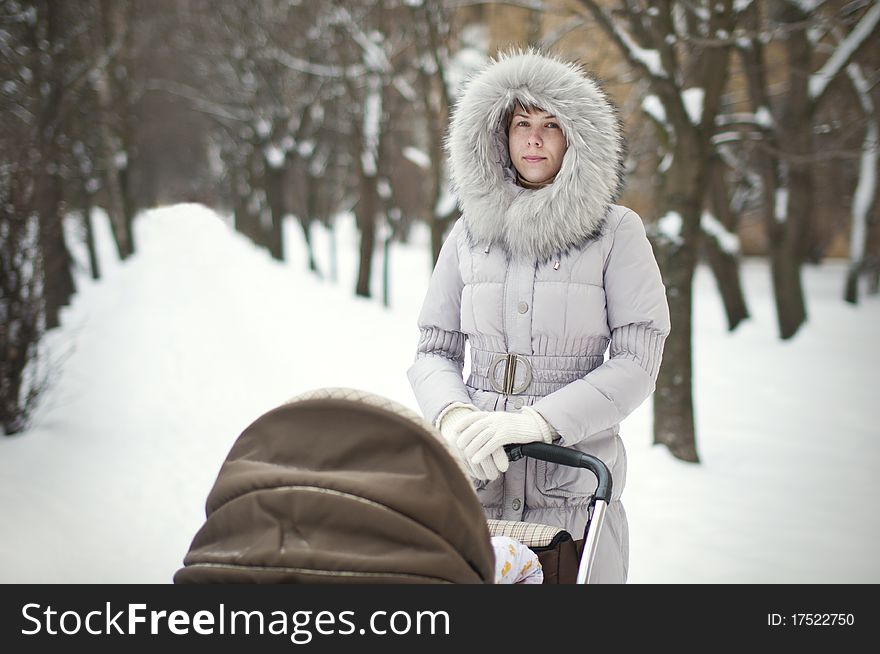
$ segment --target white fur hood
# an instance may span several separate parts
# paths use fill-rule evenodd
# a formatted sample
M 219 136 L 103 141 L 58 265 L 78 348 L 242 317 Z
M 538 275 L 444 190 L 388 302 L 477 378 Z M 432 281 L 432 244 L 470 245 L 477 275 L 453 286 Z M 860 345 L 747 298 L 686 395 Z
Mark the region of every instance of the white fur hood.
M 468 80 L 454 111 L 446 145 L 449 155 L 451 181 L 462 211 L 469 236 L 477 244 L 499 244 L 512 256 L 545 260 L 596 238 L 601 232 L 608 206 L 615 201 L 621 187 L 624 146 L 620 121 L 615 108 L 595 81 L 576 65 L 531 50 L 504 54 Z M 507 145 L 506 114 L 517 101 L 527 106 L 535 106 L 555 115 L 566 137 L 568 145 L 560 170 L 552 184 L 538 190 L 529 190 L 516 185 Z

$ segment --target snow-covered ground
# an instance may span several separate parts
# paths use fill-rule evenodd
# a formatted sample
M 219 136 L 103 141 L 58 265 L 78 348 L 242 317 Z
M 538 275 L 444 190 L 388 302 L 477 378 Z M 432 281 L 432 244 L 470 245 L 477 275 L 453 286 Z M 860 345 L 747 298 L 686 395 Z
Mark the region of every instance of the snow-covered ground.
M 410 245 L 393 248 L 391 308 L 353 296 L 356 243 L 351 221 L 340 221 L 338 241 L 340 283 L 323 282 L 306 273 L 301 235 L 290 224 L 287 263 L 274 262 L 203 206 L 181 205 L 143 213 L 135 224 L 139 253 L 125 263 L 116 262 L 105 219 L 96 217 L 104 279 L 94 283 L 81 271 L 78 292 L 48 341 L 57 376 L 29 431 L 0 441 L 0 582 L 169 582 L 204 517 L 204 501 L 228 449 L 244 427 L 268 409 L 305 390 L 323 386 L 351 386 L 371 390 L 417 408 L 405 375 L 418 337 L 415 322 L 430 271 L 426 233 L 417 230 Z M 749 261 L 743 265 L 743 279 L 753 318 L 734 333 L 727 333 L 714 279 L 703 267 L 696 274 L 695 393 L 701 465 L 684 464 L 651 443 L 651 401 L 646 402 L 621 425 L 630 460 L 625 500 L 631 528 L 631 583 L 880 582 L 880 510 L 880 437 L 878 403 L 880 298 L 868 298 L 857 308 L 842 303 L 843 263 L 804 269 L 811 321 L 790 343 L 777 339 L 768 268 L 763 261 Z M 327 234 L 316 228 L 314 236 L 321 266 L 330 260 Z M 381 297 L 377 259 L 374 291 Z

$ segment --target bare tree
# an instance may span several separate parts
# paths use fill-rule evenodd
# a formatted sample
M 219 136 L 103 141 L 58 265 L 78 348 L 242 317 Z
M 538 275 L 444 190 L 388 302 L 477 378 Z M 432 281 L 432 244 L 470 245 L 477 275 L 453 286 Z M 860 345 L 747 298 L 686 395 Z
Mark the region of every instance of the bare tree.
M 7 106 L 4 100 L 2 113 L 10 117 L 9 121 L 4 120 L 0 126 L 0 426 L 6 436 L 18 433 L 26 427 L 37 400 L 45 385 L 45 380 L 34 376 L 33 371 L 39 357 L 39 344 L 44 330 L 42 288 L 40 281 L 38 222 L 29 209 L 31 180 L 27 169 L 7 154 L 22 151 L 28 147 L 22 132 L 15 123 L 18 119 L 6 113 Z M 0 71 L 8 71 L 6 65 L 0 65 Z
M 58 60 L 64 25 L 56 6 L 25 4 L 8 0 L 0 3 L 0 75 L 5 82 L 0 87 L 3 119 L 0 123 L 0 291 L 0 422 L 6 434 L 18 433 L 25 426 L 43 384 L 26 375 L 37 359 L 39 342 L 46 327 L 58 325 L 58 312 L 73 292 L 68 253 L 63 240 L 59 214 L 62 190 L 59 150 L 62 132 L 58 103 L 65 89 L 64 72 Z
M 708 178 L 714 151 L 711 141 L 729 73 L 729 43 L 717 43 L 708 37 L 732 32 L 738 16 L 731 1 L 703 3 L 666 2 L 649 6 L 639 2 L 599 3 L 592 0 L 578 0 L 586 12 L 614 43 L 629 63 L 648 84 L 650 95 L 646 102 L 660 132 L 658 140 L 666 145 L 666 157 L 659 173 L 658 213 L 661 217 L 654 242 L 666 286 L 673 328 L 667 343 L 654 397 L 654 442 L 666 445 L 678 459 L 698 461 L 693 410 L 692 369 L 692 285 L 702 227 L 702 216 Z
M 419 100 L 423 116 L 428 145 L 425 162 L 430 181 L 430 190 L 428 195 L 431 238 L 432 260 L 436 263 L 446 233 L 450 226 L 461 215 L 456 205 L 444 201 L 448 194 L 448 179 L 445 167 L 445 155 L 443 149 L 443 138 L 448 127 L 452 92 L 448 76 L 451 67 L 450 52 L 453 45 L 452 40 L 450 11 L 443 0 L 427 0 L 421 4 L 413 3 L 411 10 L 413 14 L 418 61 Z
M 842 18 L 835 9 L 820 2 L 807 3 L 790 0 L 773 0 L 765 4 L 750 3 L 742 13 L 742 33 L 737 36 L 736 45 L 747 81 L 752 113 L 746 120 L 758 128 L 760 138 L 751 140 L 756 169 L 760 176 L 780 336 L 785 339 L 794 335 L 808 317 L 800 272 L 802 260 L 815 257 L 810 245 L 815 203 L 815 166 L 818 158 L 815 140 L 816 114 L 828 94 L 831 82 L 843 72 L 876 31 L 880 15 L 880 5 L 874 4 L 856 20 Z M 785 93 L 774 97 L 768 73 L 769 46 L 784 47 L 786 58 Z M 847 25 L 847 36 L 841 39 L 830 57 L 816 58 L 816 30 L 829 33 L 829 24 L 840 30 L 842 24 Z

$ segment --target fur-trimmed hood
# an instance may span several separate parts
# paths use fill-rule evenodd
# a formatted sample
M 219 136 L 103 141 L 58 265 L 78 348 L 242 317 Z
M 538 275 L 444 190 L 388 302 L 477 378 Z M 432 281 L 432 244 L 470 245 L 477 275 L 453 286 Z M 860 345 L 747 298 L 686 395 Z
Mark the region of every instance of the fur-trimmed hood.
M 624 141 L 617 111 L 597 83 L 575 64 L 530 50 L 526 52 L 504 53 L 468 80 L 454 111 L 446 144 L 449 155 L 451 182 L 459 202 L 470 239 L 479 244 L 500 244 L 512 256 L 545 260 L 596 238 L 601 232 L 608 206 L 615 201 L 622 185 Z M 536 191 L 517 186 L 508 150 L 506 117 L 516 102 L 540 108 L 555 115 L 566 138 L 568 146 L 560 169 L 553 183 Z

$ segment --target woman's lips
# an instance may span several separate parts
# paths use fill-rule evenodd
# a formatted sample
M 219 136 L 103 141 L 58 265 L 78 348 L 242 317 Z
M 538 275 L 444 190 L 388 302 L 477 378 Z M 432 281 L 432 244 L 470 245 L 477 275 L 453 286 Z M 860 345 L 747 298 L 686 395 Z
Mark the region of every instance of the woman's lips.
M 528 162 L 533 163 L 537 162 L 542 161 L 546 158 L 545 157 L 535 156 L 527 156 L 523 157 L 523 159 Z

